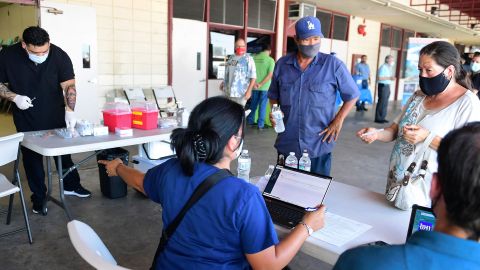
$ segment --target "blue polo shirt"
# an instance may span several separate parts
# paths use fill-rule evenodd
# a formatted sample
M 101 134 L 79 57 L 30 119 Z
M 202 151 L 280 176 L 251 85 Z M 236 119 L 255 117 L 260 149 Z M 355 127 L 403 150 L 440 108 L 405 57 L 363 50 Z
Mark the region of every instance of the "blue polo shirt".
M 369 65 L 365 63 L 360 62 L 355 65 L 355 72 L 359 75 L 361 75 L 361 79 L 364 80 L 368 80 L 370 76 L 370 72 Z
M 360 92 L 343 62 L 334 56 L 322 53 L 318 53 L 309 66 L 302 72 L 294 52 L 279 59 L 275 67 L 270 88 L 268 92 L 268 98 L 278 100 L 281 109 L 284 114 L 285 129 L 284 133 L 279 133 L 275 145 L 278 152 L 285 154 L 293 151 L 299 157 L 305 148 L 313 158 L 332 152 L 335 142 L 327 143 L 322 142 L 323 136 L 317 135 L 330 124 L 336 114 L 337 108 L 335 104 L 337 91 L 339 92 L 342 100 L 346 102 L 358 97 Z
M 165 249 L 157 259 L 157 269 L 251 269 L 244 254 L 251 254 L 259 252 L 279 242 L 270 216 L 263 199 L 257 187 L 233 176 L 222 180 L 213 187 L 189 210 L 169 241 Z M 147 171 L 144 181 L 144 191 L 150 199 L 162 205 L 162 214 L 163 226 L 168 226 L 178 214 L 192 194 L 197 186 L 218 169 L 211 165 L 203 163 L 196 163 L 192 177 L 187 176 L 182 172 L 179 160 L 175 158 Z M 160 224 L 152 224 L 154 230 L 160 231 Z
M 393 73 L 392 67 L 386 63 L 385 63 L 380 66 L 377 76 L 378 75 L 379 79 L 381 77 L 391 77 L 393 76 L 392 71 Z M 393 82 L 393 80 L 378 80 L 378 83 L 382 84 L 386 84 L 391 85 Z
M 342 254 L 335 265 L 334 270 L 351 270 L 349 269 L 364 270 L 388 269 L 390 270 L 419 269 L 423 270 L 434 269 L 449 269 L 454 270 L 480 269 L 480 243 L 470 240 L 462 239 L 438 232 L 418 231 L 411 236 L 405 245 L 361 247 L 349 250 Z

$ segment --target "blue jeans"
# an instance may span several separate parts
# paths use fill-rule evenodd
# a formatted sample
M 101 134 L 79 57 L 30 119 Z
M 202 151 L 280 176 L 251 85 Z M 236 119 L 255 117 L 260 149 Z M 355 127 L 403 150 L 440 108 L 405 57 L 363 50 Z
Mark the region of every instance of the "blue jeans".
M 250 126 L 254 124 L 254 118 L 256 114 L 257 108 L 259 108 L 258 119 L 258 126 L 259 128 L 263 128 L 265 119 L 267 100 L 267 91 L 257 90 L 253 90 L 252 92 L 250 109 L 252 110 L 248 117 L 247 118 L 247 122 Z

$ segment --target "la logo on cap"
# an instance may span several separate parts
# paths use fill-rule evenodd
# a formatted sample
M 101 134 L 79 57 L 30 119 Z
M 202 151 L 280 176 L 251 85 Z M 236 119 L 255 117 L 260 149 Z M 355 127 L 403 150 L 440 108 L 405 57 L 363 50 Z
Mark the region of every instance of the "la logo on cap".
M 312 22 L 308 21 L 307 20 L 308 30 L 314 30 L 315 28 L 314 24 Z

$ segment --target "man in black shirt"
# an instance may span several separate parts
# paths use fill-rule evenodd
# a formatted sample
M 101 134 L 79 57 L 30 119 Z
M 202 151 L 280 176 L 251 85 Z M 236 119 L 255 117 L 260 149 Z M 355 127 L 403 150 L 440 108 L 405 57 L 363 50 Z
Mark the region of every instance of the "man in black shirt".
M 16 104 L 13 108 L 13 119 L 18 132 L 35 131 L 60 128 L 74 128 L 76 122 L 73 113 L 76 102 L 76 92 L 73 66 L 69 57 L 63 50 L 51 43 L 47 32 L 39 27 L 29 27 L 23 31 L 23 41 L 0 51 L 0 97 L 8 99 Z M 33 213 L 41 213 L 43 203 L 46 197 L 45 174 L 43 167 L 43 156 L 24 147 L 21 147 L 25 171 L 32 194 Z M 80 197 L 88 197 L 92 194 L 80 185 L 80 179 L 77 169 L 67 175 L 64 180 L 65 195 L 74 195 Z M 63 155 L 62 160 L 63 168 L 74 166 L 70 155 Z

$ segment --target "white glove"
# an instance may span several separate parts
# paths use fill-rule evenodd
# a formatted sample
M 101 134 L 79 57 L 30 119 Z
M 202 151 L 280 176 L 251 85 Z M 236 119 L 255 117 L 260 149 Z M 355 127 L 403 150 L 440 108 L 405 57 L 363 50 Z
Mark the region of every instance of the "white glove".
M 73 111 L 66 111 L 65 114 L 65 120 L 67 128 L 68 129 L 73 130 L 75 127 L 76 123 L 76 119 Z
M 24 110 L 29 109 L 27 108 L 33 107 L 33 105 L 31 99 L 27 96 L 20 95 L 16 95 L 13 100 L 13 101 L 19 109 Z

